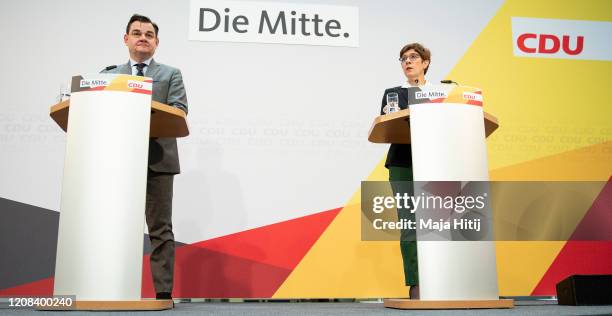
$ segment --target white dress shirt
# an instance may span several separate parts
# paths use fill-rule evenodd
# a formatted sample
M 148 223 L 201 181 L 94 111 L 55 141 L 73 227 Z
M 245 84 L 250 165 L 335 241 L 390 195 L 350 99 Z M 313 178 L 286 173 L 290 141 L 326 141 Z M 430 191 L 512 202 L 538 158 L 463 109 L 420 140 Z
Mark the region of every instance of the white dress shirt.
M 132 75 L 136 76 L 138 72 L 138 70 L 136 66 L 137 63 L 138 65 L 138 62 L 136 62 L 130 58 L 130 64 L 132 71 Z M 150 64 L 153 57 L 150 58 L 142 62 L 143 63 L 146 65 L 143 69 L 143 74 L 146 74 L 149 64 Z
M 406 81 L 402 83 L 401 88 L 405 88 L 418 87 L 412 85 L 407 81 Z M 429 81 L 425 80 L 425 82 L 424 84 L 420 84 L 417 86 L 427 86 L 431 85 Z

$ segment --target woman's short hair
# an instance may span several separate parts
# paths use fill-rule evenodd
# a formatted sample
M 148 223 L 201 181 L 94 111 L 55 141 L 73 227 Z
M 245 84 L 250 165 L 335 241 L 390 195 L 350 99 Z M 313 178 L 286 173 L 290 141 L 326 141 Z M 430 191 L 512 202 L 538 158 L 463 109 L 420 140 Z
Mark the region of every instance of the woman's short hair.
M 423 46 L 422 44 L 418 43 L 410 43 L 406 45 L 400 50 L 399 57 L 401 58 L 405 52 L 412 49 L 419 54 L 422 60 L 425 61 L 425 60 L 430 61 L 426 69 L 425 67 L 424 73 L 426 74 L 431 63 L 431 54 L 430 50 Z

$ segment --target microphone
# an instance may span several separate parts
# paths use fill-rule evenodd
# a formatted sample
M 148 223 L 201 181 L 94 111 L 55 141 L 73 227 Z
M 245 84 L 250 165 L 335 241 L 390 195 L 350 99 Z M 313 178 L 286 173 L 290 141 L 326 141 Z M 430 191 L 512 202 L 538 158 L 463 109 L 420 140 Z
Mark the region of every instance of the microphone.
M 110 65 L 112 66 L 108 66 L 103 70 L 107 71 L 117 68 L 117 65 Z
M 415 85 L 419 86 L 418 85 L 419 81 L 418 79 L 415 79 Z
M 443 84 L 453 84 L 458 85 L 458 83 L 452 80 L 441 80 L 440 82 Z

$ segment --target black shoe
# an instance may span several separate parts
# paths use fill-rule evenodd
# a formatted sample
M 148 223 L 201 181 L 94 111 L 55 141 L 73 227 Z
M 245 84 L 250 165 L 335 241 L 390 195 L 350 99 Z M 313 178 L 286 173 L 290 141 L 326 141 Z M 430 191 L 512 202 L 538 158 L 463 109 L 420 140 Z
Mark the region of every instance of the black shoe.
M 171 293 L 167 292 L 159 292 L 161 293 L 156 293 L 156 299 L 159 300 L 172 300 L 172 298 Z
M 410 286 L 409 293 L 410 299 L 412 300 L 416 300 L 420 299 L 420 293 L 419 286 L 417 285 L 412 285 L 414 286 Z

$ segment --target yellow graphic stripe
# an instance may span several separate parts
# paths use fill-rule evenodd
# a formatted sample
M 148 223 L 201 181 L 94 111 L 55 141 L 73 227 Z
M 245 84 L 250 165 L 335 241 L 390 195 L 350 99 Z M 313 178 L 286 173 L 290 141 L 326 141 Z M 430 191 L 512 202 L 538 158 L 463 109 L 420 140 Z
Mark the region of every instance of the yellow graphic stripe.
M 115 78 L 114 78 L 109 86 L 106 86 L 104 90 L 119 91 L 123 91 L 130 92 L 135 89 L 128 87 L 128 81 L 140 82 L 145 83 L 143 82 L 147 81 L 151 82 L 151 78 L 139 76 L 123 75 L 119 75 Z
M 515 57 L 513 51 L 511 17 L 520 17 L 612 21 L 612 1 L 550 1 L 508 1 L 474 42 L 460 61 L 447 77 L 463 84 L 481 87 L 485 98 L 484 110 L 500 118 L 500 128 L 489 138 L 489 163 L 491 168 L 498 168 L 612 140 L 612 129 L 610 125 L 612 92 L 611 85 L 612 62 L 602 61 Z
M 581 180 L 586 181 L 607 181 L 612 174 L 612 141 L 589 146 L 530 161 L 492 170 L 490 173 L 490 179 L 497 181 L 507 180 L 508 181 L 561 181 L 568 180 L 577 181 Z
M 606 181 L 612 173 L 612 142 L 607 142 L 555 155 L 490 171 L 490 179 L 498 181 L 506 180 L 511 181 L 525 180 L 532 181 L 579 180 Z M 501 295 L 529 295 L 533 290 L 565 244 L 562 240 L 554 242 L 497 242 L 497 260 L 499 287 Z M 587 211 L 581 208 L 580 212 Z
M 447 77 L 461 83 L 482 88 L 485 110 L 499 118 L 501 126 L 488 140 L 491 180 L 555 180 L 559 179 L 602 180 L 610 175 L 610 152 L 612 107 L 608 106 L 612 96 L 611 83 L 612 63 L 600 61 L 525 58 L 513 57 L 511 17 L 527 17 L 608 21 L 612 21 L 612 1 L 508 1 L 501 8 Z M 407 297 L 407 289 L 404 285 L 400 250 L 397 242 L 360 242 L 359 190 L 357 191 L 325 232 L 274 295 L 275 298 L 296 297 Z M 497 242 L 497 251 L 500 295 L 529 295 L 557 255 L 565 242 Z M 369 180 L 386 180 L 388 175 L 382 159 L 371 173 Z M 594 149 L 591 153 L 578 148 Z
M 448 93 L 448 97 L 442 102 L 445 103 L 452 103 L 465 104 L 469 101 L 465 99 L 463 95 L 465 93 L 475 93 L 481 90 L 477 88 L 468 87 L 464 86 L 456 86 Z
M 360 237 L 360 191 L 358 190 L 316 243 L 273 296 L 274 298 L 305 297 L 317 298 L 324 297 L 348 298 L 357 297 L 365 298 L 376 297 L 407 297 L 407 287 L 402 284 L 404 279 L 401 256 L 398 242 L 361 242 Z M 388 180 L 388 175 L 382 159 L 367 180 Z
M 496 251 L 499 293 L 503 296 L 526 296 L 530 294 L 541 279 L 566 242 L 560 241 L 519 242 L 515 241 L 501 242 L 496 242 Z

